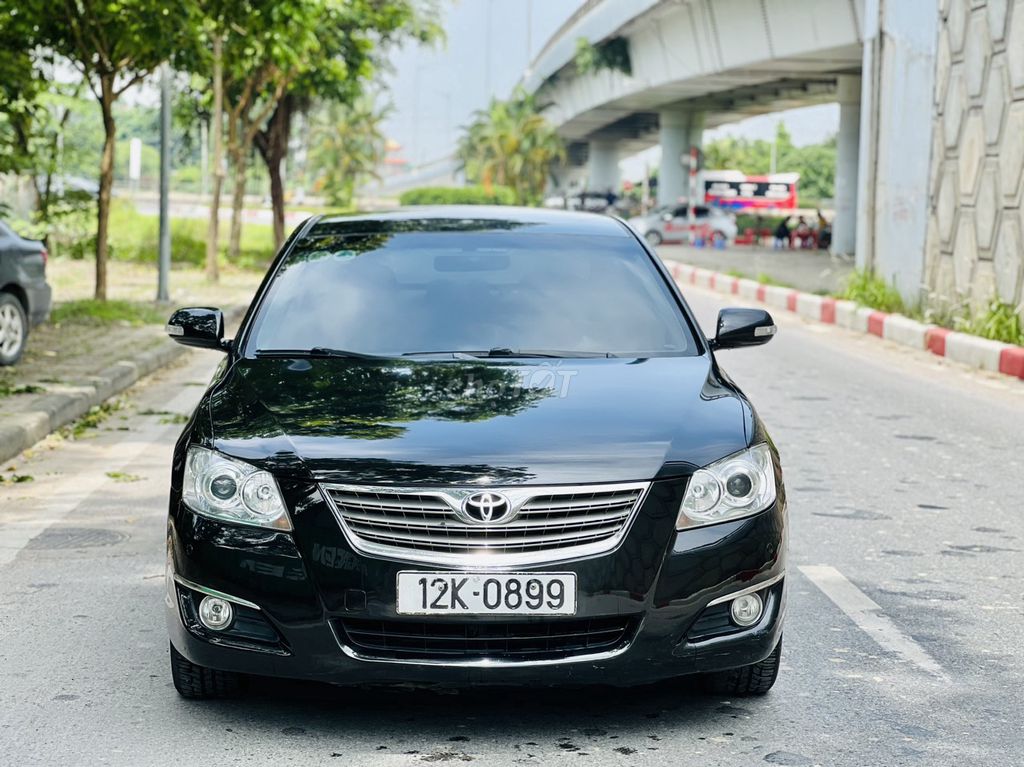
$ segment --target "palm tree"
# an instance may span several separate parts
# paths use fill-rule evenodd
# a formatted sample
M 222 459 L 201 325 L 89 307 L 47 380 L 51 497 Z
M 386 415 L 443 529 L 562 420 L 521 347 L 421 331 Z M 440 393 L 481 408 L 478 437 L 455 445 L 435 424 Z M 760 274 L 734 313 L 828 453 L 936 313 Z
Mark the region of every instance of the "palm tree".
M 477 111 L 471 124 L 467 127 L 458 145 L 457 154 L 470 181 L 486 185 L 494 184 L 509 187 L 515 192 L 517 204 L 536 204 L 542 196 L 553 166 L 565 161 L 565 148 L 561 139 L 543 116 L 533 95 L 518 88 L 507 101 L 492 100 L 487 110 Z
M 370 96 L 363 96 L 351 104 L 332 102 L 323 105 L 311 121 L 311 166 L 324 169 L 321 178 L 324 194 L 333 205 L 346 206 L 351 204 L 356 188 L 367 179 L 378 178 L 378 168 L 384 159 L 386 143 L 382 125 L 390 110 L 389 106 L 379 107 Z

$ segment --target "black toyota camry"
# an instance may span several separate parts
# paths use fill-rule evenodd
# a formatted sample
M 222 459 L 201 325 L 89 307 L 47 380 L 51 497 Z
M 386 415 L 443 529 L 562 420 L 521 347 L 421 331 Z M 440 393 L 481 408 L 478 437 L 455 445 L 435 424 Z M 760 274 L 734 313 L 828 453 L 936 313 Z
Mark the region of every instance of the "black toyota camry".
M 764 343 L 776 332 L 770 315 L 756 309 L 723 309 L 714 339 L 706 338 L 664 266 L 628 226 L 612 217 L 508 208 L 436 208 L 360 216 L 311 218 L 294 233 L 272 265 L 234 339 L 226 339 L 220 310 L 185 308 L 172 315 L 167 330 L 179 343 L 219 350 L 225 357 L 175 448 L 167 536 L 167 609 L 173 682 L 182 696 L 198 698 L 232 693 L 251 676 L 267 675 L 350 684 L 634 684 L 675 677 L 733 695 L 764 693 L 773 685 L 780 665 L 787 533 L 784 490 L 777 451 L 749 401 L 717 364 L 718 350 Z

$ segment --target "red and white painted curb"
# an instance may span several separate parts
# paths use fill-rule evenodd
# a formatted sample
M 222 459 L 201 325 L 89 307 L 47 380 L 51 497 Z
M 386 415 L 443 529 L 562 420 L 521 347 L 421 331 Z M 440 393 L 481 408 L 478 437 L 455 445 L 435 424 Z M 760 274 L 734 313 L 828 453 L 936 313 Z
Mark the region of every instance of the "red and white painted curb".
M 1024 379 L 1024 347 L 990 340 L 915 321 L 902 315 L 882 312 L 861 306 L 854 302 L 806 293 L 794 289 L 763 284 L 750 279 L 740 278 L 666 259 L 671 275 L 681 286 L 692 285 L 766 304 L 771 307 L 792 312 L 808 320 L 837 325 L 856 332 L 872 334 L 905 346 L 922 350 L 974 367 Z

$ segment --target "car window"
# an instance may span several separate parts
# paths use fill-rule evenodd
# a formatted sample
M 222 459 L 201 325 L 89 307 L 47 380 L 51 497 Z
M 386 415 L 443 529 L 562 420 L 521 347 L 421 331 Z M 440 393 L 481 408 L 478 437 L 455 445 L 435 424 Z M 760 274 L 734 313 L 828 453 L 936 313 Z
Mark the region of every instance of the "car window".
M 415 232 L 306 236 L 282 262 L 256 314 L 245 352 L 251 355 L 260 350 L 327 348 L 390 356 L 431 351 L 484 351 L 494 348 L 644 356 L 695 353 L 695 344 L 685 319 L 666 284 L 639 243 L 628 237 L 487 230 L 473 231 Z
M 679 206 L 672 210 L 673 217 L 679 218 L 683 218 L 688 217 L 688 206 Z
M 709 208 L 705 206 L 695 206 L 695 216 L 698 218 L 703 218 L 708 217 L 709 213 Z

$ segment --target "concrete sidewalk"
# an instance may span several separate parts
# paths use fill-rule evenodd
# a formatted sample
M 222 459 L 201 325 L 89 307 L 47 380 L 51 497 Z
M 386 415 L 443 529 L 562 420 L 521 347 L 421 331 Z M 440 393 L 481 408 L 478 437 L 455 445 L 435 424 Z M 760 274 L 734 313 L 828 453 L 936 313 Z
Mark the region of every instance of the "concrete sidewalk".
M 849 274 L 854 270 L 854 260 L 830 256 L 825 250 L 775 250 L 768 248 L 745 246 L 731 246 L 721 250 L 710 248 L 697 248 L 686 245 L 661 245 L 656 249 L 662 259 L 673 260 L 703 268 L 762 281 L 765 276 L 776 283 L 810 293 L 831 294 L 841 291 Z
M 188 350 L 167 338 L 162 325 L 131 326 L 122 324 L 106 326 L 79 324 L 54 325 L 47 323 L 33 331 L 25 358 L 18 366 L 2 370 L 0 377 L 0 463 L 9 460 L 62 427 L 79 419 L 93 408 L 122 392 L 141 378 L 169 364 Z M 226 320 L 231 328 L 241 319 L 243 307 L 225 308 Z

